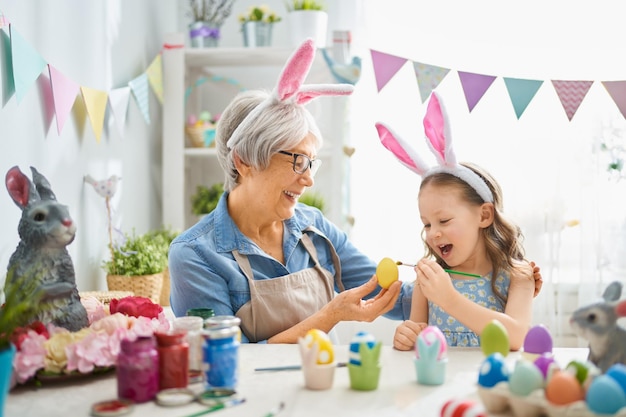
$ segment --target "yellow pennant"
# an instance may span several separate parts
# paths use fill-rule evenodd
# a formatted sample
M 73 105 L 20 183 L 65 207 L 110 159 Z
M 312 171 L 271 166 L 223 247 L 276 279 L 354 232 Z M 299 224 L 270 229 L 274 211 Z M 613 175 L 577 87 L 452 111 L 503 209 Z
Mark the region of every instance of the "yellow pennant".
M 99 144 L 103 127 L 107 101 L 108 96 L 106 92 L 81 86 L 80 89 L 88 114 L 97 141 Z
M 146 72 L 151 87 L 157 98 L 162 105 L 163 102 L 163 96 L 162 73 L 162 65 L 161 54 L 158 54 L 147 69 Z

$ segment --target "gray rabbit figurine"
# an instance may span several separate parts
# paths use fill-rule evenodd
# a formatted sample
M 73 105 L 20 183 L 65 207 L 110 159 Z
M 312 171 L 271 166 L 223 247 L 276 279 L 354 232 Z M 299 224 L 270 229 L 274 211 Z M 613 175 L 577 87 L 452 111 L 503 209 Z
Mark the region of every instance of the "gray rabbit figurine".
M 570 318 L 570 324 L 576 334 L 589 342 L 589 361 L 596 365 L 604 374 L 611 365 L 618 363 L 626 364 L 626 330 L 617 323 L 618 318 L 626 316 L 626 300 L 618 301 L 621 295 L 622 283 L 614 280 L 605 290 L 602 297 L 604 301 L 597 302 L 577 309 Z
M 7 172 L 5 180 L 7 189 L 12 199 L 23 212 L 18 227 L 18 232 L 21 240 L 9 260 L 8 270 L 13 272 L 7 275 L 7 280 L 36 279 L 40 281 L 45 307 L 36 319 L 46 324 L 51 323 L 72 331 L 77 331 L 89 325 L 87 311 L 81 303 L 75 280 L 75 273 L 72 260 L 66 248 L 75 238 L 76 227 L 71 218 L 67 206 L 58 203 L 49 183 L 45 177 L 31 166 L 33 182 L 15 166 Z

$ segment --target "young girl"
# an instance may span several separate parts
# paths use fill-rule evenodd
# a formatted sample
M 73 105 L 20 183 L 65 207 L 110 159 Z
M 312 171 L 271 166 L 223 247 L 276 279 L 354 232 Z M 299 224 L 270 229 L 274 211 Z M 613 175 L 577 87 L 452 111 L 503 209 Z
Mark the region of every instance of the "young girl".
M 502 194 L 499 184 L 486 172 L 473 164 L 458 164 L 450 146 L 450 138 L 445 121 L 445 115 L 434 92 L 424 122 L 427 137 L 439 163 L 437 167 L 427 168 L 410 148 L 381 123 L 377 125 L 381 141 L 408 167 L 423 177 L 418 196 L 418 202 L 427 256 L 416 264 L 417 278 L 413 293 L 410 319 L 397 327 L 394 337 L 394 348 L 406 351 L 414 347 L 417 335 L 428 325 L 438 326 L 444 334 L 449 346 L 479 346 L 479 335 L 487 324 L 496 319 L 506 327 L 509 337 L 511 350 L 519 349 L 530 326 L 532 317 L 532 301 L 535 291 L 535 279 L 540 270 L 532 263 L 525 261 L 520 229 L 505 218 L 502 212 Z M 476 277 L 445 272 L 444 268 L 476 275 Z

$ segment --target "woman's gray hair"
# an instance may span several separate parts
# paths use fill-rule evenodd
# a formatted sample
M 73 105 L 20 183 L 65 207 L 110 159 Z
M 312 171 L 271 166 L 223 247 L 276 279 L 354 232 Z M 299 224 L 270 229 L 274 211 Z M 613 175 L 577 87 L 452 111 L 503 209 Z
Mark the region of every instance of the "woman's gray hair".
M 316 139 L 316 145 L 317 149 L 321 148 L 323 140 L 318 126 L 310 112 L 302 105 L 298 105 L 291 101 L 280 101 L 269 92 L 262 90 L 250 90 L 239 93 L 231 102 L 223 112 L 217 125 L 216 136 L 216 146 L 219 163 L 225 173 L 224 191 L 228 192 L 234 189 L 238 183 L 238 173 L 235 165 L 234 158 L 236 153 L 243 162 L 257 169 L 262 170 L 268 167 L 271 157 L 280 150 L 287 150 L 297 146 L 310 132 Z M 264 105 L 263 109 L 254 119 L 246 123 L 238 133 L 240 137 L 231 149 L 226 145 L 233 133 L 249 114 L 253 110 L 260 105 Z

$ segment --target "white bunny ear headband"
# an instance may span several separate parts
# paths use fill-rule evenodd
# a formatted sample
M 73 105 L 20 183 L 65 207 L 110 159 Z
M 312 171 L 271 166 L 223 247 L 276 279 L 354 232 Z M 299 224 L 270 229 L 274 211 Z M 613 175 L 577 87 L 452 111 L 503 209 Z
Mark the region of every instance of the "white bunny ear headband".
M 388 127 L 381 123 L 375 123 L 382 145 L 393 153 L 400 162 L 412 171 L 420 175 L 423 179 L 437 173 L 448 173 L 457 177 L 472 187 L 485 202 L 493 203 L 493 194 L 483 179 L 470 169 L 457 163 L 456 157 L 452 149 L 450 132 L 447 123 L 447 116 L 438 96 L 433 92 L 429 101 L 426 114 L 424 118 L 423 123 L 428 145 L 436 158 L 438 165 L 429 168 L 410 145 Z
M 226 144 L 230 150 L 241 138 L 241 132 L 273 103 L 282 102 L 290 102 L 294 105 L 303 105 L 315 98 L 322 96 L 331 96 L 350 95 L 355 88 L 349 84 L 303 84 L 306 77 L 315 58 L 316 50 L 312 39 L 307 39 L 301 45 L 291 56 L 288 60 L 279 77 L 277 86 L 269 97 L 249 113 L 236 128 Z

